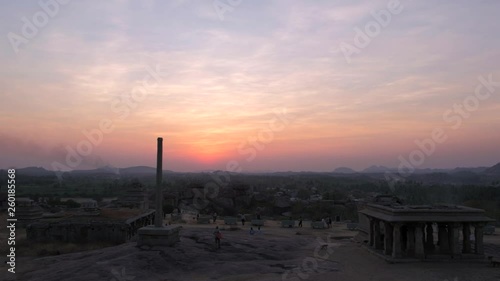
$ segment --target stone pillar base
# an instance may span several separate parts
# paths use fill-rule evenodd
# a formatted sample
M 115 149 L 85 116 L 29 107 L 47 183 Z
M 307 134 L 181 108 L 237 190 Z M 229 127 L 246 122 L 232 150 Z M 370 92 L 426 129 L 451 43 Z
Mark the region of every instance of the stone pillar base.
M 181 226 L 170 226 L 156 227 L 151 225 L 138 229 L 138 237 L 137 246 L 140 247 L 147 246 L 151 247 L 156 246 L 167 246 L 169 247 L 180 241 L 179 234 Z

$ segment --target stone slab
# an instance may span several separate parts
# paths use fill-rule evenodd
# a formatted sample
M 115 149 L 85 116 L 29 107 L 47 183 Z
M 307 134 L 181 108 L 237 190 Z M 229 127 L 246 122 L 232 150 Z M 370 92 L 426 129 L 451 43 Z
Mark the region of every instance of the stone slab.
M 263 226 L 264 224 L 264 220 L 260 220 L 254 219 L 256 220 L 252 220 L 251 223 L 253 226 Z
M 137 246 L 140 247 L 147 246 L 151 247 L 156 246 L 172 246 L 176 243 L 180 241 L 179 234 L 181 227 L 179 226 L 167 226 L 161 227 L 149 226 L 139 228 L 138 233 L 138 237 Z
M 311 227 L 314 229 L 323 229 L 327 228 L 325 224 L 321 221 L 313 221 L 315 222 L 311 222 Z
M 348 230 L 356 230 L 358 228 L 358 224 L 356 223 L 347 223 L 346 226 Z
M 282 223 L 282 227 L 294 227 L 295 225 L 295 221 L 293 220 L 282 220 L 281 225 Z
M 224 219 L 224 223 L 227 225 L 237 225 L 238 219 L 239 218 L 233 217 L 225 217 Z

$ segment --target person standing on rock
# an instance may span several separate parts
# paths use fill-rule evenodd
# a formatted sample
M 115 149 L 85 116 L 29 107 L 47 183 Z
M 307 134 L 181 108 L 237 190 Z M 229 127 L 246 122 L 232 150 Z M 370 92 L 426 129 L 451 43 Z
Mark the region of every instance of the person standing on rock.
M 244 226 L 245 222 L 245 215 L 243 214 L 242 213 L 241 218 L 242 226 Z
M 219 229 L 217 225 L 214 232 L 215 243 L 216 249 L 220 249 L 221 248 L 220 243 L 221 237 L 222 239 L 222 234 Z
M 301 227 L 302 227 L 302 216 L 299 217 L 299 222 L 298 226 Z

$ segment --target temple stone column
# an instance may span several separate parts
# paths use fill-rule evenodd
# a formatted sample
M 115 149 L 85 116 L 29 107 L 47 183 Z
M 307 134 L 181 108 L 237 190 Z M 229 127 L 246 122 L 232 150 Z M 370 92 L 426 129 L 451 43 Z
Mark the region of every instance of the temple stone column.
M 374 233 L 375 223 L 374 218 L 369 217 L 369 241 L 368 245 L 372 247 L 374 246 Z
M 474 236 L 475 234 L 475 253 L 478 254 L 482 255 L 484 254 L 483 235 L 483 225 L 481 224 L 476 224 L 475 227 Z
M 423 226 L 425 225 L 421 224 L 416 224 L 415 229 L 414 227 L 415 239 L 415 257 L 422 259 L 425 258 L 424 245 Z
M 380 226 L 380 222 L 377 218 L 375 221 L 375 226 L 374 241 L 375 249 L 382 249 L 381 232 Z
M 164 219 L 163 210 L 163 206 L 162 199 L 163 201 L 162 184 L 162 176 L 163 172 L 162 167 L 163 159 L 162 161 L 163 151 L 163 138 L 157 138 L 157 160 L 156 183 L 156 206 L 155 223 L 155 227 L 163 227 L 163 217 Z
M 468 223 L 464 223 L 463 226 L 463 253 L 471 253 L 471 244 L 470 237 L 471 233 L 470 228 L 470 224 Z
M 439 223 L 438 225 L 438 229 L 439 245 L 440 253 L 445 254 L 449 253 L 449 247 L 447 225 L 443 223 Z
M 449 238 L 450 252 L 453 257 L 462 255 L 461 254 L 459 242 L 459 229 L 460 225 L 456 223 L 450 223 L 448 232 L 449 234 Z
M 180 226 L 164 226 L 163 221 L 164 218 L 162 209 L 162 168 L 163 140 L 161 137 L 157 139 L 157 158 L 156 181 L 156 208 L 154 216 L 154 226 L 145 226 L 137 230 L 138 235 L 137 244 L 139 248 L 147 250 L 154 246 L 172 246 L 180 241 L 179 233 L 180 231 Z M 133 230 L 135 233 L 135 228 Z
M 392 257 L 395 258 L 400 258 L 402 257 L 401 242 L 401 224 L 397 223 L 393 225 L 393 248 Z
M 426 245 L 425 245 L 427 249 L 433 250 L 435 247 L 434 242 L 433 227 L 433 223 L 427 223 L 426 228 Z
M 407 237 L 407 254 L 410 256 L 414 256 L 415 252 L 415 231 L 414 226 L 408 226 Z
M 385 241 L 384 242 L 384 254 L 386 255 L 390 255 L 392 254 L 393 240 L 393 228 L 392 224 L 388 222 L 384 222 L 385 235 L 384 236 Z

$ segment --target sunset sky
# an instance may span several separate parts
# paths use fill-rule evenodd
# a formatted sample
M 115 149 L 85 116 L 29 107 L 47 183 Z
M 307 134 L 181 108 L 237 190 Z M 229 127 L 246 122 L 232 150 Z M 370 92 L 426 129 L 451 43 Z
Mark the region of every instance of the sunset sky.
M 91 169 L 103 166 L 122 167 L 155 164 L 157 136 L 164 137 L 164 168 L 176 171 L 196 171 L 210 169 L 226 169 L 227 163 L 237 163 L 241 171 L 330 171 L 342 166 L 360 170 L 373 165 L 398 167 L 400 155 L 406 159 L 419 148 L 415 141 L 432 138 L 433 130 L 441 128 L 447 138 L 417 166 L 441 168 L 464 166 L 492 166 L 500 161 L 500 13 L 500 0 L 399 1 L 400 13 L 388 12 L 389 1 L 208 0 L 146 1 L 68 1 L 42 0 L 49 8 L 43 7 L 36 1 L 1 1 L 0 7 L 0 168 L 38 166 L 53 169 L 55 162 L 72 169 Z M 367 43 L 346 59 L 345 46 L 356 46 L 356 37 L 371 22 L 381 29 Z M 372 15 L 382 10 L 392 18 L 382 26 Z M 480 88 L 481 100 L 474 94 L 481 81 L 496 81 Z M 72 150 L 82 161 L 68 156 Z

